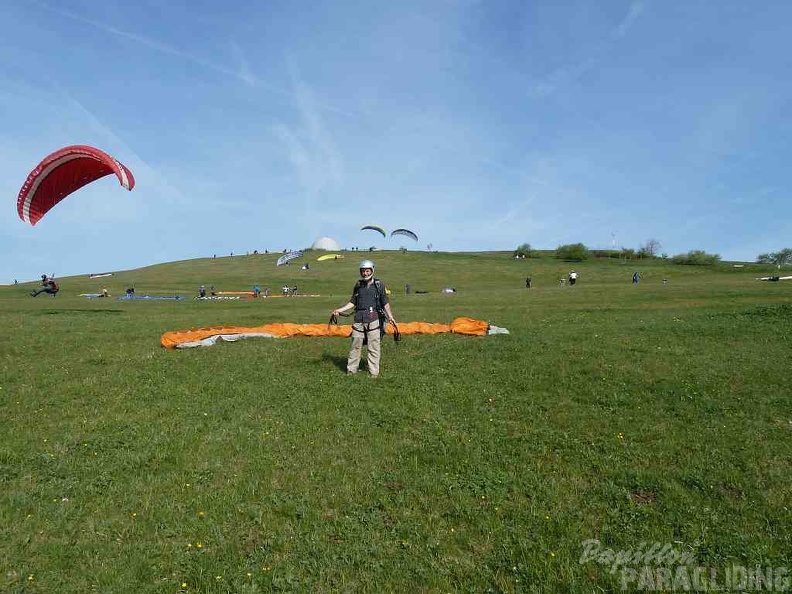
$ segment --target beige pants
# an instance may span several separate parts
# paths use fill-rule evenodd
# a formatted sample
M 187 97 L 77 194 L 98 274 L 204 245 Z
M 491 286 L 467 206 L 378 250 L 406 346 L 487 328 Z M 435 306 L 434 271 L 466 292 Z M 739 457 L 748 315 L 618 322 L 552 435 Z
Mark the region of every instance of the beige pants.
M 367 363 L 369 372 L 373 377 L 377 377 L 379 373 L 381 347 L 380 332 L 380 324 L 378 319 L 368 323 L 354 323 L 352 327 L 352 343 L 348 358 L 347 371 L 350 373 L 356 373 L 359 367 L 364 338 L 367 338 L 368 344 Z

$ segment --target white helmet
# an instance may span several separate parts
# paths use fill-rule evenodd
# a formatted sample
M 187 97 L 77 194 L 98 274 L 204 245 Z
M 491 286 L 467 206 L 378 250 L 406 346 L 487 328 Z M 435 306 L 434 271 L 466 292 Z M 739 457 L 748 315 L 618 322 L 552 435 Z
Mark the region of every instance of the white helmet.
M 365 269 L 371 269 L 371 274 L 363 276 L 367 280 L 373 276 L 375 267 L 374 263 L 370 260 L 365 260 L 360 263 L 359 269 L 362 271 Z

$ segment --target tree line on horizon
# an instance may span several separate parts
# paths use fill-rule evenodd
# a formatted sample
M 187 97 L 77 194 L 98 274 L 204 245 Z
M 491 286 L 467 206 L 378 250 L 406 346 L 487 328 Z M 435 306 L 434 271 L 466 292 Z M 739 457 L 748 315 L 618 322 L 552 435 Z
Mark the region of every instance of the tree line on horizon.
M 582 243 L 565 244 L 557 247 L 553 252 L 554 257 L 566 261 L 583 261 L 592 257 L 599 258 L 616 258 L 628 260 L 637 259 L 660 259 L 667 260 L 674 264 L 706 266 L 718 264 L 722 257 L 718 254 L 711 254 L 701 250 L 694 250 L 672 256 L 665 253 L 660 253 L 661 243 L 655 239 L 649 239 L 637 249 L 623 247 L 619 249 L 607 250 L 591 250 Z M 782 266 L 792 264 L 792 248 L 785 248 L 777 252 L 761 254 L 756 258 L 756 263 Z M 514 258 L 531 258 L 538 250 L 534 250 L 530 243 L 523 243 L 514 250 L 513 254 Z

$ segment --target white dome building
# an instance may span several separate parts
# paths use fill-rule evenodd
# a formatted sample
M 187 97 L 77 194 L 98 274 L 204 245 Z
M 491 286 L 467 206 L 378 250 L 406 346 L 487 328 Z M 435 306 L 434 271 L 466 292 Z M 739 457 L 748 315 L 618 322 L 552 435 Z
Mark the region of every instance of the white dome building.
M 334 251 L 340 251 L 341 248 L 337 241 L 331 238 L 327 237 L 321 237 L 316 240 L 313 244 L 311 249 L 315 250 Z

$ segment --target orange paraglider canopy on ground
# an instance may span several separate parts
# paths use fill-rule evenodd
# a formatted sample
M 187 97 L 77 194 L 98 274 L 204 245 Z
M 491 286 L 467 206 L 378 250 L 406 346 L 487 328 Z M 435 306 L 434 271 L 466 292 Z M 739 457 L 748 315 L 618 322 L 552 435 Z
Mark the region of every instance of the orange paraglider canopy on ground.
M 245 338 L 258 337 L 284 338 L 294 336 L 325 337 L 350 337 L 352 330 L 352 325 L 273 323 L 255 327 L 238 327 L 234 326 L 201 328 L 189 330 L 165 332 L 161 337 L 161 345 L 167 348 L 184 348 L 196 346 L 210 346 L 218 340 L 233 341 Z M 450 333 L 479 336 L 497 333 L 508 333 L 506 330 L 492 326 L 485 321 L 460 316 L 448 324 L 421 322 L 411 322 L 399 324 L 398 328 L 400 335 Z M 390 325 L 386 331 L 393 335 L 394 329 Z

